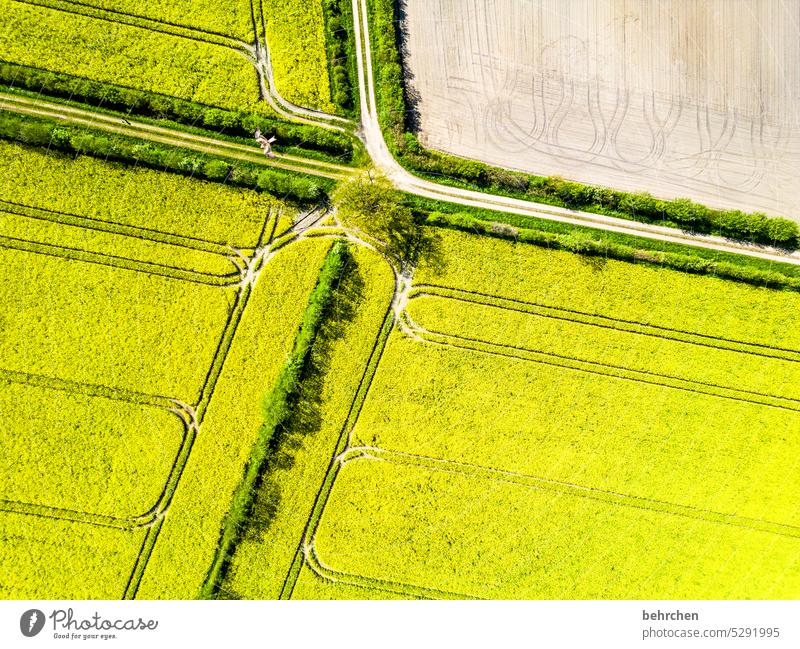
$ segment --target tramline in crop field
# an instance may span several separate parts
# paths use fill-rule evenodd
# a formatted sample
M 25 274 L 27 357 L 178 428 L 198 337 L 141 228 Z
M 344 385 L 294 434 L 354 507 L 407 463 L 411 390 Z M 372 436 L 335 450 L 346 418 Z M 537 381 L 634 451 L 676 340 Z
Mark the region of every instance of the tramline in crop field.
M 162 31 L 158 26 L 126 24 L 117 13 L 100 18 L 43 6 L 25 4 L 14 0 L 2 0 L 3 57 L 13 62 L 160 93 L 223 108 L 255 110 L 259 107 L 257 77 L 253 66 L 234 40 L 231 47 L 210 41 L 201 35 L 197 38 Z
M 210 3 L 190 7 L 170 1 L 156 3 L 118 2 L 75 3 L 69 0 L 3 0 L 0 4 L 0 25 L 4 34 L 1 41 L 4 61 L 72 76 L 160 94 L 223 109 L 276 116 L 260 95 L 262 82 L 270 92 L 257 58 L 266 34 L 270 40 L 270 58 L 277 88 L 289 101 L 331 112 L 337 110 L 332 101 L 326 50 L 326 37 L 321 0 L 309 3 L 266 1 L 237 1 L 230 6 Z
M 330 470 L 283 590 L 283 597 L 384 597 L 596 598 L 653 598 L 786 597 L 795 594 L 800 523 L 792 501 L 798 488 L 800 341 L 796 324 L 799 295 L 645 266 L 597 259 L 463 234 L 444 234 L 444 263 L 418 267 L 401 319 L 381 348 L 377 369 L 365 376 L 368 392 Z
M 85 159 L 72 160 L 3 143 L 0 150 L 8 171 L 0 182 L 3 200 L 0 212 L 3 323 L 0 410 L 3 459 L 0 505 L 3 574 L 16 577 L 2 581 L 2 597 L 132 597 L 152 569 L 162 597 L 194 596 L 203 581 L 163 574 L 177 564 L 159 565 L 160 551 L 148 565 L 162 526 L 168 543 L 203 570 L 213 558 L 218 528 L 260 420 L 258 395 L 267 388 L 294 336 L 305 302 L 330 243 L 322 239 L 275 253 L 275 260 L 265 266 L 265 252 L 281 207 L 274 199 L 222 186 Z M 197 545 L 196 522 L 201 519 L 210 525 L 207 543 Z M 55 577 L 66 567 L 81 574 L 80 581 Z M 209 231 L 198 228 L 191 211 L 201 209 Z M 179 537 L 183 519 L 192 526 L 190 536 Z M 196 507 L 203 508 L 202 516 L 182 519 Z M 213 490 L 204 492 L 191 483 L 199 481 Z M 130 200 L 144 191 L 148 202 Z M 210 466 L 222 472 L 215 480 Z M 264 266 L 265 279 L 256 282 Z M 105 194 L 91 192 L 101 185 Z

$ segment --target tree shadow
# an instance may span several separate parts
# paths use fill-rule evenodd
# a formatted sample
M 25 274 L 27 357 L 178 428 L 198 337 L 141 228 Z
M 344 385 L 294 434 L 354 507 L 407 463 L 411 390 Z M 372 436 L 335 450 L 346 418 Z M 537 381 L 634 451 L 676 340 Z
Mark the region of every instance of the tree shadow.
M 445 271 L 447 264 L 441 234 L 434 228 L 419 225 L 413 234 L 413 238 L 409 245 L 410 252 L 408 260 L 413 267 L 422 267 L 430 270 L 435 274 L 439 275 Z
M 406 111 L 404 118 L 406 129 L 417 134 L 421 129 L 421 114 L 419 109 L 421 97 L 414 84 L 415 77 L 408 63 L 410 57 L 408 49 L 409 31 L 407 20 L 407 0 L 400 0 L 396 5 L 395 37 L 398 46 L 399 60 L 403 76 L 403 89 Z
M 343 337 L 349 325 L 354 319 L 359 305 L 363 303 L 365 282 L 360 269 L 352 256 L 348 255 L 346 264 L 335 287 L 332 299 L 302 371 L 302 377 L 298 393 L 290 405 L 292 414 L 288 420 L 278 428 L 272 438 L 265 467 L 256 484 L 254 500 L 241 537 L 252 542 L 261 543 L 265 542 L 283 500 L 279 474 L 294 467 L 297 453 L 303 448 L 308 438 L 319 432 L 322 426 L 322 393 L 329 375 L 331 357 L 334 344 Z
M 590 268 L 595 273 L 599 274 L 604 270 L 608 262 L 608 257 L 604 255 L 599 255 L 587 254 L 578 254 L 577 256 L 580 262 Z

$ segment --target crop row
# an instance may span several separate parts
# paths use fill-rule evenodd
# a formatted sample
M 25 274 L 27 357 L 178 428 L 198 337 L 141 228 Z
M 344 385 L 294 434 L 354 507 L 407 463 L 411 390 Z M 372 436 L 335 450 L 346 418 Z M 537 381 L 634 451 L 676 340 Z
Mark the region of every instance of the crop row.
M 250 2 L 246 0 L 228 0 L 222 3 L 217 0 L 192 0 L 190 11 L 181 0 L 117 0 L 86 0 L 87 4 L 134 16 L 141 16 L 170 25 L 179 25 L 195 29 L 202 32 L 217 33 L 249 42 L 253 41 L 253 28 L 250 11 Z M 73 3 L 72 0 L 62 0 L 62 3 Z
M 587 497 L 586 486 L 565 482 L 551 481 L 534 476 L 467 463 L 421 456 L 404 452 L 394 452 L 372 447 L 353 447 L 341 457 L 342 467 L 353 461 L 380 461 L 431 471 L 441 471 L 466 476 L 480 480 L 488 480 L 553 492 L 568 496 Z M 682 506 L 671 502 L 652 499 L 632 497 L 626 494 L 593 489 L 590 498 L 606 503 L 664 513 L 669 515 L 717 523 L 748 530 L 754 530 L 800 539 L 800 527 L 785 525 L 762 519 L 744 517 L 733 514 L 724 514 L 706 509 Z
M 796 325 L 800 295 L 791 291 L 776 291 L 728 281 L 716 277 L 689 274 L 651 265 L 629 263 L 602 257 L 589 258 L 563 250 L 522 244 L 500 238 L 475 237 L 462 232 L 442 230 L 438 261 L 420 264 L 415 274 L 415 284 L 431 284 L 539 304 L 663 328 L 690 332 L 758 345 L 775 346 L 787 350 L 800 350 L 800 331 Z
M 144 466 L 126 464 L 124 460 L 137 459 L 130 452 L 130 443 L 136 443 L 136 434 L 145 435 L 155 422 L 151 413 L 147 422 L 126 436 L 124 431 L 114 430 L 113 421 L 104 426 L 106 420 L 92 419 L 95 409 L 88 416 L 89 424 L 95 424 L 89 435 L 82 433 L 85 418 L 81 417 L 73 428 L 84 440 L 94 434 L 97 438 L 97 448 L 91 445 L 79 444 L 75 446 L 84 449 L 93 459 L 103 459 L 103 444 L 122 444 L 126 454 L 123 459 L 108 459 L 97 467 L 90 464 L 84 469 L 79 455 L 74 462 L 62 462 L 64 453 L 53 454 L 70 473 L 69 479 L 62 482 L 74 484 L 76 466 L 84 476 L 79 482 L 88 488 L 92 484 L 114 485 L 116 480 L 130 488 L 132 484 L 142 487 L 140 483 L 146 476 L 146 468 L 151 471 L 166 468 L 154 486 L 156 490 L 147 504 L 151 508 L 145 512 L 141 508 L 136 517 L 126 519 L 57 508 L 6 501 L 3 510 L 27 514 L 39 520 L 43 517 L 78 521 L 95 525 L 124 528 L 147 526 L 144 537 L 136 536 L 141 547 L 138 556 L 117 566 L 118 572 L 129 576 L 123 593 L 128 596 L 133 576 L 140 576 L 163 521 L 162 514 L 169 505 L 185 466 L 196 434 L 198 421 L 202 416 L 213 389 L 240 318 L 249 289 L 246 285 L 236 297 L 209 369 L 206 373 L 199 402 L 195 409 L 169 399 L 125 392 L 118 389 L 26 375 L 24 385 L 31 387 L 54 388 L 76 398 L 105 397 L 138 406 L 143 404 L 159 406 L 177 414 L 184 423 L 185 433 L 181 435 L 180 449 L 175 453 L 164 455 L 165 441 L 163 430 L 146 450 L 156 454 L 157 458 L 137 458 L 145 462 Z M 46 406 L 30 401 L 31 407 L 42 406 L 46 416 L 55 417 L 63 424 L 63 416 L 68 416 L 63 408 L 52 408 L 52 398 Z M 50 490 L 59 488 L 58 473 L 54 471 L 53 480 L 41 482 L 51 500 Z M 114 476 L 101 475 L 99 482 L 90 480 L 92 471 L 107 472 L 110 465 L 114 467 Z M 17 382 L 17 373 L 4 371 L 3 375 Z M 119 423 L 134 426 L 138 423 L 134 417 L 132 422 L 125 419 Z M 121 494 L 104 492 L 104 499 L 110 499 Z M 36 424 L 36 416 L 19 419 Z M 29 451 L 37 449 L 37 444 L 27 444 L 25 449 Z M 40 462 L 27 462 L 27 466 L 40 466 Z M 119 507 L 120 496 L 113 501 Z M 103 407 L 98 407 L 99 414 L 103 414 Z M 24 441 L 24 434 L 19 437 Z
M 509 171 L 484 164 L 425 149 L 410 128 L 413 111 L 409 111 L 404 86 L 403 66 L 398 44 L 400 40 L 398 5 L 394 0 L 369 0 L 379 118 L 390 149 L 403 165 L 421 175 L 440 182 L 572 208 L 578 208 L 619 217 L 788 248 L 800 246 L 800 225 L 785 218 L 772 218 L 760 213 L 745 213 L 739 210 L 721 210 L 711 209 L 686 199 L 659 200 L 644 192 L 630 193 L 568 181 L 557 177 L 543 177 Z
M 0 599 L 46 599 L 50 598 L 79 599 L 118 599 L 124 594 L 130 566 L 135 563 L 142 542 L 147 533 L 144 529 L 129 531 L 49 518 L 32 517 L 25 514 L 0 512 L 0 537 L 3 541 L 0 556 L 0 571 L 4 577 L 0 582 Z
M 179 147 L 159 144 L 124 135 L 113 135 L 101 130 L 66 125 L 53 120 L 30 117 L 14 113 L 0 112 L 0 138 L 78 155 L 88 155 L 106 160 L 120 161 L 132 165 L 140 165 L 224 184 L 234 185 L 271 193 L 282 198 L 307 202 L 318 200 L 332 183 L 328 180 L 265 167 L 254 163 L 215 156 Z
M 147 512 L 159 499 L 184 436 L 183 425 L 175 414 L 163 409 L 17 383 L 6 383 L 0 390 L 2 421 L 0 436 L 4 450 L 0 496 L 0 500 L 34 504 L 52 509 L 65 509 L 119 519 L 133 518 Z
M 245 249 L 255 248 L 269 211 L 277 202 L 270 196 L 219 183 L 211 183 L 178 175 L 81 156 L 76 159 L 59 153 L 24 147 L 0 141 L 0 164 L 5 171 L 0 177 L 1 208 L 7 211 L 14 208 L 7 203 L 38 208 L 37 212 L 23 211 L 25 215 L 44 217 L 41 210 L 51 211 L 63 223 L 88 226 L 87 219 L 93 221 L 97 227 L 111 226 L 108 231 L 130 236 L 141 235 L 163 243 L 186 246 L 194 245 L 201 250 L 220 253 L 230 246 Z M 149 201 L 140 200 L 141 195 L 148 195 Z M 73 220 L 64 220 L 65 215 L 73 215 Z
M 253 64 L 243 54 L 225 47 L 174 36 L 118 23 L 109 22 L 47 8 L 17 3 L 12 0 L 0 0 L 0 29 L 5 35 L 3 46 L 4 58 L 23 65 L 38 66 L 57 72 L 62 72 L 123 86 L 160 93 L 227 109 L 252 109 L 259 103 L 257 77 Z
M 396 323 L 393 311 L 389 309 L 385 315 L 383 325 L 373 346 L 365 369 L 350 407 L 335 450 L 334 459 L 330 464 L 315 498 L 312 509 L 303 532 L 302 538 L 296 549 L 294 558 L 284 581 L 280 594 L 280 599 L 292 599 L 297 582 L 304 568 L 308 567 L 306 561 L 306 545 L 312 539 L 323 513 L 327 501 L 335 484 L 341 465 L 338 459 L 350 446 L 353 430 L 358 420 L 383 356 L 387 343 Z
M 624 365 L 615 365 L 589 360 L 566 353 L 546 352 L 523 346 L 514 346 L 504 343 L 490 342 L 480 338 L 469 338 L 432 331 L 418 333 L 420 339 L 440 345 L 492 355 L 502 358 L 531 362 L 571 371 L 583 372 L 601 377 L 642 383 L 693 394 L 711 396 L 742 403 L 769 407 L 794 412 L 800 412 L 800 401 L 788 397 L 712 383 L 704 380 L 697 380 L 663 373 L 660 368 L 653 370 L 632 369 Z M 636 350 L 629 350 L 630 354 L 636 354 Z M 692 370 L 698 373 L 698 368 L 693 366 Z
M 380 589 L 372 585 L 368 586 L 351 584 L 339 579 L 333 581 L 322 577 L 310 567 L 304 565 L 299 575 L 293 592 L 292 599 L 297 600 L 397 600 L 408 599 L 407 595 Z
M 510 299 L 475 291 L 470 291 L 431 285 L 416 285 L 408 293 L 408 298 L 428 296 L 462 301 L 467 303 L 491 307 L 519 314 L 524 314 L 584 325 L 589 325 L 618 332 L 624 332 L 673 341 L 720 350 L 725 350 L 758 356 L 765 359 L 775 359 L 796 362 L 800 361 L 800 351 L 787 349 L 774 344 L 754 344 L 723 337 L 632 321 L 609 316 L 588 313 L 575 309 L 568 309 L 516 299 Z
M 244 283 L 237 293 L 211 364 L 205 376 L 199 399 L 191 412 L 192 418 L 187 431 L 187 437 L 176 460 L 155 513 L 155 517 L 148 529 L 135 564 L 132 568 L 124 595 L 125 599 L 133 599 L 136 595 L 163 525 L 167 509 L 171 504 L 179 485 L 193 448 L 195 439 L 204 418 L 237 332 L 252 291 L 252 283 Z M 261 265 L 257 262 L 252 270 L 259 272 Z
M 563 318 L 546 317 L 459 300 L 420 297 L 410 301 L 408 309 L 413 320 L 428 332 L 498 346 L 508 353 L 518 349 L 524 356 L 545 359 L 556 363 L 577 361 L 584 367 L 598 371 L 621 372 L 634 380 L 669 381 L 687 381 L 697 389 L 744 398 L 757 399 L 800 410 L 800 363 L 767 358 L 757 355 L 691 344 L 662 337 L 645 336 L 635 332 L 626 332 Z
M 240 271 L 230 258 L 175 246 L 85 229 L 79 226 L 62 225 L 47 221 L 35 220 L 0 210 L 0 246 L 120 268 L 215 286 L 223 286 L 238 283 Z
M 609 491 L 788 525 L 797 525 L 800 519 L 791 504 L 791 494 L 800 484 L 794 465 L 800 445 L 800 419 L 795 411 L 663 385 L 555 363 L 529 362 L 513 354 L 487 353 L 488 349 L 434 345 L 397 335 L 392 336 L 352 436 L 353 446 L 376 446 L 387 450 L 471 464 Z
M 147 243 L 153 245 L 161 244 L 168 250 L 175 248 L 224 257 L 229 257 L 232 253 L 231 247 L 193 238 L 184 237 L 147 228 L 96 219 L 83 216 L 30 206 L 0 199 L 0 211 L 11 216 L 15 221 L 29 220 L 33 228 L 51 228 L 55 231 L 63 228 L 66 233 L 71 228 L 79 228 L 90 236 L 96 234 L 111 237 L 120 237 L 130 241 Z M 250 252 L 250 248 L 242 252 Z
M 663 268 L 668 268 L 692 274 L 714 276 L 755 286 L 800 291 L 800 278 L 795 267 L 773 269 L 743 256 L 729 261 L 720 261 L 693 253 L 662 251 L 614 241 L 580 232 L 566 233 L 544 231 L 534 228 L 519 228 L 494 221 L 490 222 L 479 220 L 468 214 L 453 214 L 431 213 L 426 220 L 426 224 L 552 249 L 558 249 L 596 259 L 598 264 L 602 264 L 604 259 L 612 259 Z
M 3 367 L 8 370 L 29 372 L 84 383 L 101 383 L 110 387 L 178 398 L 187 403 L 195 402 L 216 345 L 214 332 L 221 332 L 227 319 L 233 290 L 181 282 L 159 276 L 115 270 L 22 251 L 0 249 L 4 278 L 0 291 L 5 334 L 0 342 Z
M 189 27 L 178 24 L 156 20 L 145 16 L 112 9 L 107 9 L 75 0 L 12 0 L 17 2 L 35 7 L 45 8 L 67 14 L 71 14 L 109 23 L 126 25 L 204 43 L 219 45 L 236 50 L 245 51 L 247 43 L 231 37 L 211 31 Z

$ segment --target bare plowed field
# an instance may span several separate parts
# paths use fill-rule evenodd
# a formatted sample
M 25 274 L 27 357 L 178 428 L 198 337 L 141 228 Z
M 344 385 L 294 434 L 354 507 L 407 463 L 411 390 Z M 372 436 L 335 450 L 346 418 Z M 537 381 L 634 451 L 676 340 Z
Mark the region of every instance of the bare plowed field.
M 714 206 L 764 211 L 800 219 L 800 187 L 792 176 L 800 163 L 800 3 L 796 0 L 522 0 L 406 0 L 404 7 L 409 88 L 418 101 L 422 141 L 431 148 L 509 168 L 628 190 L 646 190 L 660 197 L 687 197 Z

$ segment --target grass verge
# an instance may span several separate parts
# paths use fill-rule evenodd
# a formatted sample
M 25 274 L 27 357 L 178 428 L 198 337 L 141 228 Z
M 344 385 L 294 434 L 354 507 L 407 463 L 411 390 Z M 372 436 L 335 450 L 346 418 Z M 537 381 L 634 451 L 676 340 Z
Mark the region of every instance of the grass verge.
M 249 457 L 242 480 L 236 490 L 222 530 L 219 545 L 213 562 L 201 591 L 201 597 L 208 598 L 213 596 L 221 583 L 253 502 L 258 482 L 269 454 L 270 442 L 291 415 L 294 404 L 298 397 L 300 385 L 314 341 L 334 298 L 336 284 L 345 266 L 349 252 L 345 242 L 337 242 L 330 251 L 322 267 L 317 284 L 312 292 L 292 351 L 285 363 L 272 389 L 266 396 L 262 405 L 263 423 Z

